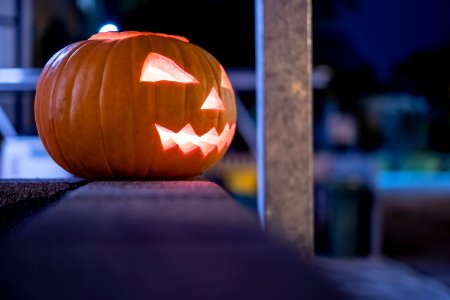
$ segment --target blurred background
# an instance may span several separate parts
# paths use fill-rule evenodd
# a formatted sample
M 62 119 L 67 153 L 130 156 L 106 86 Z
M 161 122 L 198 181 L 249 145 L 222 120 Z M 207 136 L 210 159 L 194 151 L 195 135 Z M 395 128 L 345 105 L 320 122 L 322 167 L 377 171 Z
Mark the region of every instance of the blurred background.
M 335 257 L 387 256 L 403 262 L 450 285 L 450 98 L 450 23 L 448 18 L 450 0 L 313 0 L 313 43 L 314 145 L 314 189 L 316 252 L 321 255 Z M 200 0 L 194 1 L 172 0 L 0 0 L 0 112 L 1 152 L 0 169 L 2 178 L 70 177 L 49 159 L 38 138 L 33 115 L 34 88 L 41 69 L 54 53 L 70 43 L 87 38 L 109 23 L 119 29 L 158 32 L 185 36 L 191 41 L 212 53 L 225 67 L 235 88 L 238 104 L 238 130 L 232 145 L 223 160 L 205 175 L 223 186 L 237 199 L 252 210 L 256 208 L 255 126 L 255 71 L 254 0 Z

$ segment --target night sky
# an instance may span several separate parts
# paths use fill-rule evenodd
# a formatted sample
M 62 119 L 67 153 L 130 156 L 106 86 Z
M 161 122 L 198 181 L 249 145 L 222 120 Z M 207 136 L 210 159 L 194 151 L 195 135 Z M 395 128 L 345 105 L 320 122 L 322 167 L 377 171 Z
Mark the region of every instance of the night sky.
M 425 51 L 444 46 L 450 42 L 450 0 L 358 0 L 355 9 L 340 8 L 337 25 L 347 36 L 354 50 L 361 59 L 367 61 L 373 65 L 379 76 L 383 79 L 387 79 L 393 66 L 418 51 Z
M 391 79 L 393 66 L 407 59 L 416 52 L 441 47 L 450 42 L 450 0 L 312 0 L 315 8 L 332 7 L 334 17 L 330 20 L 324 20 L 323 15 L 315 9 L 313 13 L 315 27 L 321 26 L 325 23 L 329 28 L 323 36 L 323 31 L 315 31 L 313 43 L 325 57 L 333 56 L 332 60 L 342 63 L 369 63 L 381 80 Z M 236 67 L 254 67 L 254 0 L 200 0 L 193 2 L 181 0 L 166 1 L 143 1 L 131 11 L 119 13 L 111 3 L 106 8 L 111 17 L 119 22 L 122 30 L 135 30 L 158 31 L 187 36 L 193 42 L 207 49 L 226 65 Z

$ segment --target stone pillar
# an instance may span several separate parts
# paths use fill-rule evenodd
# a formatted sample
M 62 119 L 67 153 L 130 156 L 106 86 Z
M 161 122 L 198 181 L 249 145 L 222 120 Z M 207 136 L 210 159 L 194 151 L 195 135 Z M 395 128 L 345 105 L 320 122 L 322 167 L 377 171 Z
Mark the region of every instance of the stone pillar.
M 260 217 L 264 226 L 268 232 L 295 246 L 304 257 L 312 257 L 313 253 L 312 164 L 312 142 L 311 59 L 311 0 L 255 0 L 257 74 L 258 160 L 258 180 L 259 184 L 258 201 Z

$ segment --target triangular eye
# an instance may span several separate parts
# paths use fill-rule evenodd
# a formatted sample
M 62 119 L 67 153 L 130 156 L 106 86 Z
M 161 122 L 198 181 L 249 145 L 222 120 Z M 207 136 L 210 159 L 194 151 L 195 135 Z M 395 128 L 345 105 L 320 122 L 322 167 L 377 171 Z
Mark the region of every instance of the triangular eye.
M 198 83 L 198 81 L 190 74 L 185 71 L 172 60 L 162 55 L 155 53 L 150 53 L 147 57 L 142 67 L 140 82 L 149 82 L 168 81 L 184 83 Z
M 220 64 L 221 76 L 221 87 L 230 89 L 231 90 L 232 90 L 232 86 L 230 81 L 223 67 Z
M 215 88 L 212 88 L 212 89 L 208 96 L 204 102 L 201 108 L 202 109 L 207 109 L 222 110 L 226 109 L 224 107 L 223 101 L 220 98 Z

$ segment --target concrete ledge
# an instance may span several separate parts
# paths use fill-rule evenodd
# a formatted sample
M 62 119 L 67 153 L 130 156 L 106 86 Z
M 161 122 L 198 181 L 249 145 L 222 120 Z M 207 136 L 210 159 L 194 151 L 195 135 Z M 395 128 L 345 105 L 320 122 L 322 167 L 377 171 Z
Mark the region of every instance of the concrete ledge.
M 334 286 L 309 265 L 303 263 L 296 254 L 274 243 L 262 232 L 256 214 L 240 205 L 216 184 L 205 181 L 173 181 L 169 182 L 91 182 L 66 194 L 62 198 L 31 218 L 6 238 L 0 240 L 0 289 L 4 299 L 231 299 L 344 299 Z
M 28 218 L 34 215 L 53 202 L 66 192 L 87 183 L 87 182 L 81 179 L 61 180 L 6 180 L 0 180 L 0 236 L 6 232 L 10 231 L 18 225 L 22 223 Z
M 39 199 L 50 199 L 66 191 L 77 187 L 86 183 L 83 179 L 73 179 L 69 180 L 65 179 L 57 180 L 59 179 L 48 179 L 42 180 L 34 179 L 26 180 L 4 179 L 0 181 L 0 208 L 6 206 L 26 201 L 31 201 Z

